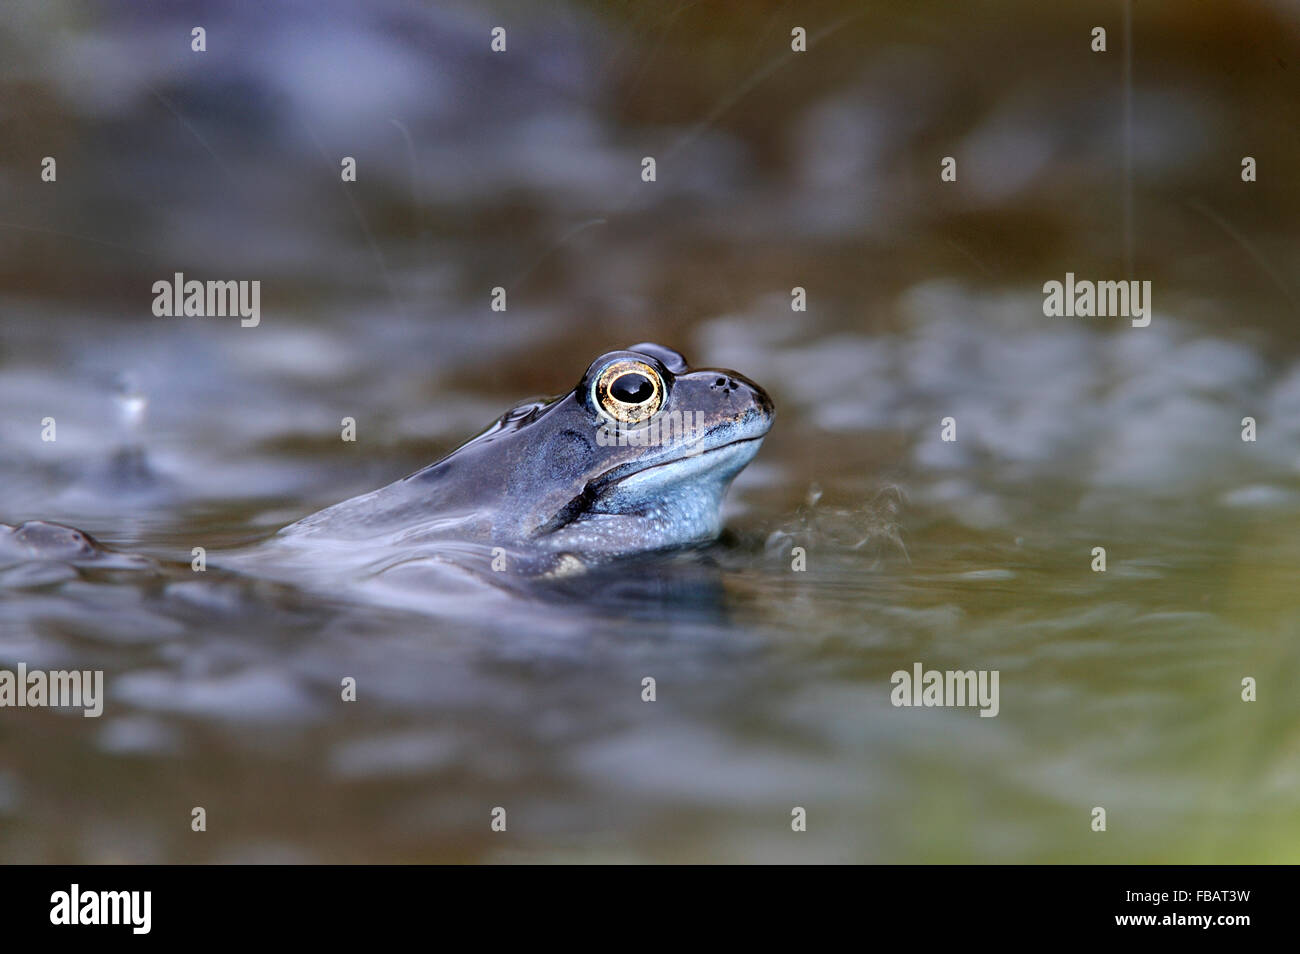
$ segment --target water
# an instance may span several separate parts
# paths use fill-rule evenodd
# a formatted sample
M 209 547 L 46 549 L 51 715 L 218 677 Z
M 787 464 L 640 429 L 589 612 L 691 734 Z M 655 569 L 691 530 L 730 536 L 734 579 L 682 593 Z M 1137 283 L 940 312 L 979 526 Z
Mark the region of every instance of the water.
M 0 667 L 104 669 L 105 715 L 8 708 L 0 716 L 0 858 L 6 861 L 1296 861 L 1299 770 L 1300 352 L 1294 331 L 1300 190 L 1293 175 L 1298 22 L 1289 3 L 1134 11 L 1133 134 L 1124 138 L 1122 28 L 1109 22 L 1109 54 L 1087 49 L 1093 15 L 1010 2 L 990 10 L 910 3 L 905 10 L 563 6 L 560 13 L 394 2 L 155 10 L 20 3 L 0 39 L 6 201 L 0 223 L 0 521 L 59 520 L 134 558 L 78 566 L 8 560 L 0 570 Z M 527 592 L 333 589 L 189 566 L 192 547 L 242 552 L 289 521 L 423 467 L 525 397 L 568 390 L 598 353 L 652 339 L 758 380 L 777 402 L 777 426 L 730 495 L 727 533 L 715 547 Z M 150 286 L 174 274 L 263 281 L 262 323 L 152 317 Z M 1126 278 L 1131 237 L 1133 277 L 1153 281 L 1153 322 L 1044 317 L 1043 281 Z M 923 667 L 1000 672 L 1000 712 L 891 706 L 891 674 Z M 808 54 L 787 54 L 795 15 L 814 39 Z M 508 25 L 508 54 L 489 53 L 489 28 Z M 192 54 L 187 31 L 203 19 L 210 49 Z M 1258 158 L 1259 182 L 1240 181 L 1240 156 Z M 357 158 L 357 183 L 339 182 L 340 157 Z M 938 179 L 944 155 L 958 158 L 957 183 Z M 57 183 L 37 178 L 46 154 L 58 158 Z M 494 807 L 507 808 L 508 833 L 488 829 Z M 658 158 L 657 182 L 640 181 L 644 155 Z M 791 312 L 792 287 L 807 289 L 808 311 Z M 358 442 L 340 441 L 342 418 L 356 418 Z M 808 831 L 789 830 L 793 807 L 807 809 Z M 194 806 L 207 809 L 208 831 L 189 830 Z M 1107 809 L 1107 832 L 1090 831 L 1093 807 Z M 489 309 L 493 287 L 507 289 L 508 311 Z M 1258 680 L 1258 701 L 1242 702 L 1242 678 Z

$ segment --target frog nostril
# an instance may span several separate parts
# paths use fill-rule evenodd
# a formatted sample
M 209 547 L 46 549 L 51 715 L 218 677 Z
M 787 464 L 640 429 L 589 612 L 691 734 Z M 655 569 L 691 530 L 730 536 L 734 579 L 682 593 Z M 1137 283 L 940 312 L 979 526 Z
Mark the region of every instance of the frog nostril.
M 727 378 L 721 376 L 716 379 L 714 383 L 714 387 L 725 387 L 729 383 Z

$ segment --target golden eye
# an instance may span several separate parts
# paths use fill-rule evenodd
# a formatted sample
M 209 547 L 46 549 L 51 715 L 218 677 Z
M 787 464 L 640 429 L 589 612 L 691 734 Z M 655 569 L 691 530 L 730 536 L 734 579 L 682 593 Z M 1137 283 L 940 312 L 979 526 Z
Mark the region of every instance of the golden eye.
M 633 360 L 620 360 L 613 363 L 600 374 L 593 388 L 594 402 L 604 413 L 618 421 L 626 423 L 635 423 L 646 419 L 658 412 L 664 402 L 664 384 L 658 372 L 648 364 Z

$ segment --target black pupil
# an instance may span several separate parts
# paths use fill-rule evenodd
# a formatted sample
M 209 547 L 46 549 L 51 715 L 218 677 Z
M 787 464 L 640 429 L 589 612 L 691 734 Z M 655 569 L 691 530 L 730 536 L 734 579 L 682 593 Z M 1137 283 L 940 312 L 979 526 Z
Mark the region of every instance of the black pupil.
M 617 377 L 610 387 L 610 394 L 617 400 L 626 404 L 641 404 L 650 399 L 654 393 L 653 383 L 644 375 L 637 373 L 626 373 Z

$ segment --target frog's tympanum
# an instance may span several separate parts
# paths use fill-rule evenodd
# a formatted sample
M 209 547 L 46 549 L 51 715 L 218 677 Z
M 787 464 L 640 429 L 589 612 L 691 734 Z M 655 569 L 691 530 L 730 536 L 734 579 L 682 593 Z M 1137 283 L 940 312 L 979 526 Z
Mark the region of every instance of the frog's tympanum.
M 431 554 L 430 548 L 463 543 L 501 553 L 546 555 L 552 572 L 565 561 L 584 563 L 711 540 L 720 532 L 720 505 L 727 487 L 756 453 L 773 420 L 773 405 L 764 390 L 733 371 L 689 368 L 680 353 L 648 342 L 598 357 L 572 391 L 556 399 L 518 405 L 485 431 L 441 460 L 387 486 L 320 511 L 282 530 L 275 542 L 388 552 L 384 564 Z

